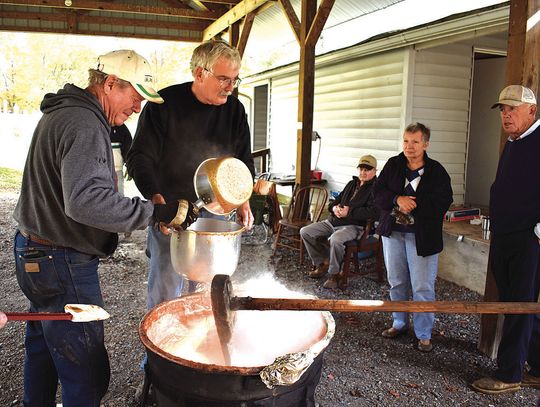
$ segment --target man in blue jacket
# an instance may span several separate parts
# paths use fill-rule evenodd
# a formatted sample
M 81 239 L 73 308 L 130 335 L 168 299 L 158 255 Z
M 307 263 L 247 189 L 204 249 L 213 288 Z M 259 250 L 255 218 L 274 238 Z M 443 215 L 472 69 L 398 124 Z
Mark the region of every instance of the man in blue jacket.
M 500 301 L 519 302 L 537 302 L 540 288 L 540 164 L 538 157 L 540 150 L 540 120 L 536 120 L 537 110 L 536 98 L 531 89 L 518 85 L 510 85 L 501 91 L 498 102 L 491 107 L 499 108 L 503 131 L 509 136 L 500 158 L 495 180 L 491 188 L 490 199 L 490 224 L 491 236 L 490 249 L 491 267 L 496 283 Z M 498 367 L 493 377 L 482 378 L 472 383 L 474 389 L 483 393 L 494 394 L 516 391 L 522 386 L 540 388 L 540 315 L 513 315 L 507 314 L 504 319 L 502 337 L 498 348 L 497 361 Z M 530 370 L 524 371 L 525 362 L 528 362 Z

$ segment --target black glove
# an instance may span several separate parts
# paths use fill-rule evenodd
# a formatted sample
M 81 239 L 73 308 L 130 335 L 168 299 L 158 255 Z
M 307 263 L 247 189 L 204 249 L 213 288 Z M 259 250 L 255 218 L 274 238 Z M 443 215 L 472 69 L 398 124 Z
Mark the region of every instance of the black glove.
M 197 220 L 198 216 L 198 209 L 191 203 L 185 200 L 178 200 L 163 204 L 155 204 L 154 209 L 154 217 L 157 222 L 163 223 L 176 229 L 182 229 L 184 230 Z

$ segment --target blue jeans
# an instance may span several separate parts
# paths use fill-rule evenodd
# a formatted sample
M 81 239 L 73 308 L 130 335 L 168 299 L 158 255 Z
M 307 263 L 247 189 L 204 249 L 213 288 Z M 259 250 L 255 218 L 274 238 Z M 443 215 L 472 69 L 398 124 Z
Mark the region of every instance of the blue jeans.
M 151 309 L 160 303 L 166 301 L 179 297 L 182 293 L 186 279 L 185 279 L 175 271 L 171 261 L 170 244 L 170 236 L 162 234 L 158 228 L 150 225 L 147 229 L 147 254 L 149 258 L 148 290 L 147 301 L 147 310 Z M 204 218 L 209 218 L 224 219 L 223 216 L 214 215 L 209 212 L 202 210 L 199 217 Z M 189 282 L 188 292 L 193 292 L 196 288 L 197 282 Z
M 54 407 L 57 388 L 59 379 L 62 386 L 62 402 L 64 407 L 98 407 L 109 385 L 110 371 L 108 356 L 104 344 L 104 333 L 103 322 L 99 321 L 85 323 L 65 321 L 28 321 L 26 327 L 24 373 L 24 390 L 23 405 L 27 407 Z M 30 300 L 30 312 L 64 312 L 64 306 L 69 303 L 79 303 L 103 306 L 102 298 L 97 270 L 99 262 L 98 256 L 85 254 L 69 248 L 59 248 L 36 243 L 17 232 L 15 236 L 14 252 L 16 265 L 17 278 L 22 290 Z
M 393 231 L 390 237 L 383 237 L 383 249 L 388 281 L 390 285 L 390 298 L 394 301 L 406 301 L 411 299 L 415 301 L 435 301 L 435 286 L 438 264 L 438 254 L 424 257 L 417 255 L 415 237 L 414 233 L 405 233 Z M 430 339 L 434 322 L 434 313 L 413 313 L 413 324 L 416 337 L 421 340 Z M 404 312 L 393 312 L 393 327 L 399 330 L 407 328 L 409 320 L 408 313 Z

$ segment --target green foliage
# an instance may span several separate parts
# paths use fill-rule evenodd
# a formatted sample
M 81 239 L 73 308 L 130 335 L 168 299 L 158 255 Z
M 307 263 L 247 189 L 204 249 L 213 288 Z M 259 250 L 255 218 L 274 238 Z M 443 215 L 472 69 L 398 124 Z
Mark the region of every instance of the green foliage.
M 34 111 L 38 109 L 44 95 L 49 92 L 55 92 L 67 83 L 72 83 L 83 88 L 87 86 L 88 69 L 96 67 L 97 56 L 116 49 L 133 49 L 147 58 L 154 68 L 157 81 L 156 88 L 161 89 L 172 84 L 191 80 L 191 74 L 189 70 L 189 63 L 192 51 L 197 44 L 192 44 L 157 41 L 125 39 L 112 39 L 101 37 L 87 37 L 71 35 L 31 34 L 0 32 L 0 41 L 2 48 L 0 55 L 0 111 L 12 112 L 18 109 L 24 111 Z
M 0 192 L 10 192 L 19 191 L 21 186 L 22 180 L 22 172 L 16 170 L 0 167 Z

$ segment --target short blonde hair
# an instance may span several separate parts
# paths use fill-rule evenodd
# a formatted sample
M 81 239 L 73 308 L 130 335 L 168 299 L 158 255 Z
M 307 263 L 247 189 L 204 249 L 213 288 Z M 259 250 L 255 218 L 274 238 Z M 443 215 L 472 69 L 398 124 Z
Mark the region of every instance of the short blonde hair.
M 191 72 L 194 72 L 197 67 L 210 70 L 214 65 L 218 59 L 223 58 L 227 59 L 238 68 L 241 66 L 241 57 L 237 49 L 226 42 L 222 40 L 210 40 L 204 42 L 196 48 L 193 52 L 190 64 Z

